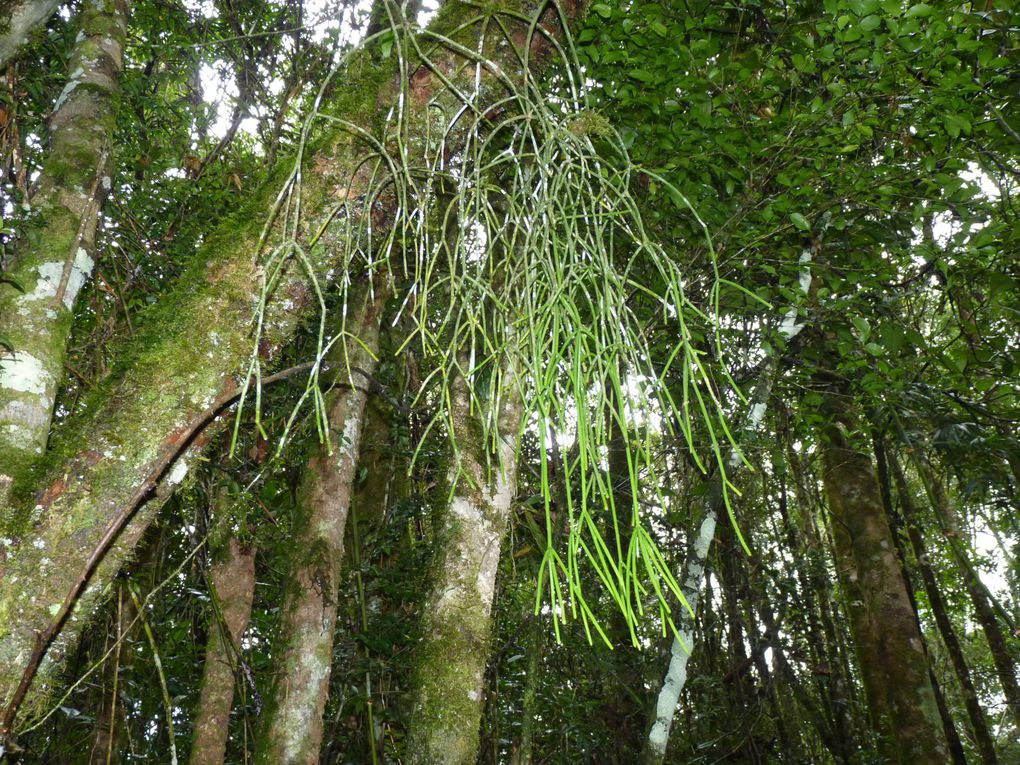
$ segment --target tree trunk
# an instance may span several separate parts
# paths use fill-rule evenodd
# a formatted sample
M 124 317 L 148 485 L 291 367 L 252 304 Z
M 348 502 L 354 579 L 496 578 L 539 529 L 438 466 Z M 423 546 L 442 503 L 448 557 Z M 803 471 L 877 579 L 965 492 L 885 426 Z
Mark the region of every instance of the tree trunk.
M 692 609 L 680 608 L 676 618 L 677 634 L 672 641 L 669 667 L 657 697 L 653 722 L 646 741 L 643 759 L 648 765 L 661 765 L 666 754 L 670 732 L 680 695 L 687 681 L 687 665 L 693 648 L 694 616 L 691 611 L 697 612 L 709 549 L 715 536 L 718 517 L 726 511 L 720 478 L 717 474 L 712 481 L 708 498 L 697 533 L 689 546 L 681 584 L 683 595 Z M 776 369 L 775 360 L 769 360 L 762 372 L 749 404 L 745 422 L 737 436 L 744 440 L 754 433 L 763 420 Z M 734 450 L 729 459 L 728 464 L 731 472 L 738 471 L 742 464 L 739 454 Z
M 963 649 L 947 611 L 941 590 L 929 560 L 920 523 L 914 504 L 914 499 L 898 461 L 893 453 L 888 455 L 891 472 L 895 482 L 904 523 L 935 622 L 952 664 L 970 721 L 975 744 L 982 761 L 987 765 L 995 765 L 998 761 L 993 742 L 964 654 Z
M 19 50 L 35 29 L 43 25 L 52 15 L 61 4 L 61 0 L 3 0 L 0 4 L 0 70 L 15 58 Z
M 210 568 L 209 577 L 212 604 L 199 704 L 195 715 L 193 740 L 190 761 L 191 765 L 222 765 L 225 755 L 240 652 L 240 642 L 249 622 L 255 586 L 255 549 L 242 543 L 232 534 L 221 550 L 214 551 L 214 560 Z
M 872 719 L 880 739 L 880 750 L 888 762 L 906 765 L 923 762 L 934 765 L 951 762 L 923 650 L 920 630 L 911 606 L 870 458 L 852 443 L 852 434 L 857 432 L 852 400 L 847 385 L 831 383 L 827 386 L 823 411 L 826 419 L 819 443 L 823 466 L 823 481 L 829 502 L 837 573 L 846 599 Z
M 908 567 L 907 556 L 904 545 L 900 521 L 893 506 L 891 484 L 887 459 L 882 436 L 877 436 L 873 440 L 880 494 L 886 513 L 906 589 L 915 620 L 920 624 L 920 617 L 914 588 Z M 959 733 L 938 679 L 930 660 L 926 635 L 921 631 L 921 645 L 927 660 L 929 676 L 945 734 L 949 753 L 955 765 L 967 765 L 967 759 Z
M 11 354 L 0 348 L 0 509 L 4 508 L 4 495 L 15 479 L 45 451 L 55 399 L 64 376 L 63 368 L 66 344 L 70 332 L 76 295 L 90 276 L 94 263 L 96 226 L 101 207 L 112 185 L 110 160 L 128 15 L 126 0 L 89 0 L 81 11 L 78 37 L 68 66 L 71 73 L 49 119 L 49 154 L 37 181 L 38 188 L 31 201 L 39 225 L 19 240 L 10 275 L 22 289 L 0 283 L 0 337 L 14 348 Z
M 322 445 L 304 468 L 293 521 L 292 550 L 288 562 L 279 630 L 272 653 L 275 659 L 272 686 L 268 694 L 266 714 L 256 744 L 256 761 L 268 765 L 312 765 L 318 762 L 323 730 L 323 714 L 328 694 L 347 516 L 350 504 L 367 397 L 367 376 L 374 373 L 385 294 L 381 289 L 373 291 L 365 287 L 352 307 L 348 330 L 352 338 L 345 348 L 338 344 L 330 356 L 338 368 L 342 387 L 333 393 L 327 415 L 329 423 L 328 443 Z M 344 361 L 349 361 L 351 370 L 349 378 Z
M 438 523 L 435 578 L 423 615 L 422 636 L 417 650 L 415 690 L 407 744 L 408 761 L 414 765 L 474 765 L 478 754 L 484 675 L 489 652 L 491 614 L 502 541 L 506 529 L 516 485 L 516 454 L 521 409 L 513 391 L 503 391 L 499 415 L 498 454 L 489 463 L 488 446 L 473 412 L 466 379 L 455 380 L 451 404 L 458 449 L 450 470 L 451 498 Z
M 1020 687 L 1017 682 L 1016 667 L 1005 635 L 999 623 L 992 600 L 970 559 L 960 527 L 958 516 L 926 457 L 917 455 L 915 463 L 958 568 L 973 605 L 976 618 L 986 637 L 1009 713 L 1016 728 L 1020 731 Z
M 14 489 L 32 515 L 6 529 L 0 553 L 0 708 L 6 708 L 0 723 L 0 739 L 7 736 L 26 687 L 39 704 L 49 690 L 49 680 L 78 635 L 105 586 L 124 561 L 172 488 L 186 476 L 190 463 L 213 432 L 207 427 L 213 415 L 237 396 L 237 379 L 250 365 L 252 349 L 251 328 L 260 300 L 262 228 L 280 209 L 276 202 L 285 176 L 281 173 L 256 192 L 233 221 L 208 238 L 178 285 L 150 314 L 145 334 L 136 338 L 142 347 L 126 363 L 108 390 L 98 393 L 57 449 L 37 495 L 26 497 L 27 487 Z M 302 219 L 293 235 L 305 244 L 313 234 L 324 244 L 347 237 L 346 215 L 335 216 L 337 193 L 351 201 L 366 193 L 374 174 L 362 160 L 369 151 L 357 136 L 340 126 L 314 143 L 318 151 L 307 151 L 301 191 Z M 377 63 L 368 49 L 351 54 L 344 81 L 331 96 L 332 109 L 372 135 L 377 134 L 400 90 L 396 61 Z M 502 94 L 500 87 L 476 89 L 474 67 L 462 67 L 460 53 L 445 47 L 434 52 L 430 67 L 407 66 L 416 75 L 402 126 L 412 138 L 430 130 L 435 112 L 426 105 L 436 98 L 456 112 L 462 104 L 444 83 L 451 82 L 461 93 Z M 294 332 L 313 299 L 303 266 L 292 262 L 280 276 L 264 307 L 259 357 L 269 364 Z M 432 30 L 460 42 L 461 50 L 478 50 L 478 25 L 462 23 L 478 17 L 476 7 L 450 1 L 437 16 Z M 516 48 L 501 42 L 492 24 L 480 54 L 493 63 L 477 70 L 483 82 L 520 71 Z M 334 247 L 309 247 L 310 266 L 324 273 L 334 264 Z M 386 219 L 396 207 L 396 199 L 382 198 L 372 217 Z M 426 148 L 424 141 L 409 140 L 408 159 L 415 162 Z M 548 61 L 550 46 L 537 40 L 531 61 Z M 584 8 L 569 3 L 563 8 L 570 20 L 580 15 Z M 451 133 L 443 149 L 456 151 L 455 133 Z M 38 664 L 37 635 L 44 659 Z

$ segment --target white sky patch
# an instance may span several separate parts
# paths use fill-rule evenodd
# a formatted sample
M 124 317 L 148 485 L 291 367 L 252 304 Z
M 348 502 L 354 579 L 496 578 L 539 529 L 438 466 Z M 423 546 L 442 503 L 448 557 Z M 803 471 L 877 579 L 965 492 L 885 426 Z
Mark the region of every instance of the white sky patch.
M 372 8 L 372 0 L 365 0 L 352 4 L 338 4 L 329 0 L 307 0 L 303 6 L 302 28 L 316 45 L 333 46 L 337 56 L 359 43 L 364 34 Z M 219 139 L 225 136 L 230 126 L 233 109 L 239 95 L 231 65 L 226 60 L 220 59 L 212 63 L 206 62 L 201 65 L 200 74 L 203 100 L 213 107 L 214 115 L 209 129 L 212 136 Z M 193 14 L 208 19 L 216 18 L 220 13 L 214 0 L 184 0 L 184 7 Z M 426 26 L 439 9 L 438 0 L 424 0 L 416 20 L 419 26 Z M 238 130 L 257 136 L 258 119 L 253 116 L 242 120 Z M 265 84 L 270 93 L 278 95 L 284 90 L 284 81 L 280 78 L 274 78 Z

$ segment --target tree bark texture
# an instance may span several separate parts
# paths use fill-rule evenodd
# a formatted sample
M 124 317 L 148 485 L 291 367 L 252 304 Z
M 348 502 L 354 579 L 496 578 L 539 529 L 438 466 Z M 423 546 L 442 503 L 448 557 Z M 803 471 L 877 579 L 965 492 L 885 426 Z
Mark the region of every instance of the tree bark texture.
M 10 273 L 21 289 L 7 283 L 0 284 L 0 336 L 13 347 L 13 353 L 0 349 L 0 509 L 4 505 L 3 494 L 20 472 L 38 459 L 46 447 L 56 394 L 63 379 L 65 348 L 71 327 L 75 298 L 89 278 L 94 265 L 96 226 L 102 204 L 112 186 L 110 158 L 128 17 L 126 0 L 88 0 L 81 13 L 78 36 L 69 64 L 69 78 L 49 118 L 49 153 L 31 201 L 33 220 L 19 241 Z
M 881 752 L 888 762 L 909 765 L 922 762 L 934 765 L 951 761 L 929 675 L 920 632 L 903 577 L 870 456 L 853 443 L 856 419 L 848 386 L 833 383 L 827 387 L 824 407 L 825 423 L 820 441 L 824 486 L 828 498 L 838 579 L 844 592 L 872 720 L 881 741 Z
M 75 640 L 104 587 L 131 552 L 166 496 L 187 474 L 191 463 L 212 432 L 205 425 L 209 407 L 234 395 L 252 356 L 251 329 L 258 303 L 262 265 L 258 246 L 263 225 L 271 218 L 286 172 L 285 168 L 252 195 L 247 205 L 206 240 L 175 289 L 150 312 L 136 339 L 141 349 L 124 362 L 108 387 L 98 393 L 54 448 L 40 488 L 15 486 L 22 520 L 6 527 L 0 541 L 0 709 L 9 706 L 30 667 L 37 635 L 59 628 L 32 683 L 30 699 L 44 699 L 51 675 Z M 370 187 L 373 171 L 362 160 L 371 149 L 345 128 L 337 128 L 318 138 L 304 155 L 299 242 L 320 231 L 323 247 L 310 250 L 313 267 L 325 273 L 333 264 L 334 242 L 345 230 L 335 214 L 338 202 L 356 199 Z M 330 111 L 373 135 L 379 133 L 392 104 L 397 103 L 400 84 L 395 62 L 381 65 L 367 48 L 354 54 L 330 102 Z M 446 103 L 452 115 L 456 97 L 444 83 L 451 82 L 462 94 L 475 92 L 476 67 L 462 67 L 461 53 L 446 48 L 432 51 L 431 67 L 414 68 L 404 126 L 411 137 L 428 135 L 435 101 Z M 291 263 L 265 304 L 260 355 L 269 364 L 294 332 L 313 299 L 302 267 Z M 449 1 L 431 26 L 471 50 L 479 50 L 477 25 L 463 23 L 478 18 L 476 7 Z M 494 72 L 516 77 L 520 68 L 517 52 L 493 34 L 480 50 L 494 64 L 477 69 L 487 87 Z M 70 595 L 75 606 L 72 617 L 55 626 L 53 618 Z M 414 160 L 427 149 L 423 140 L 404 141 Z M 538 42 L 530 60 L 541 65 L 547 47 Z M 580 16 L 581 7 L 568 3 L 564 10 L 570 18 Z M 112 529 L 123 524 L 113 544 L 105 548 Z M 447 136 L 446 150 L 456 150 L 455 133 Z M 529 13 L 529 7 L 508 5 L 507 11 Z M 499 85 L 485 92 L 502 98 Z
M 268 696 L 266 716 L 257 741 L 256 762 L 272 765 L 313 765 L 318 762 L 333 653 L 345 529 L 351 499 L 366 405 L 368 380 L 354 368 L 373 375 L 385 297 L 384 292 L 365 289 L 351 309 L 355 318 L 348 330 L 354 336 L 345 349 L 337 346 L 331 354 L 343 381 L 333 394 L 327 412 L 329 444 L 323 444 L 304 468 L 292 528 L 292 550 L 289 558 L 279 631 L 273 650 L 275 673 Z M 349 375 L 345 371 L 347 361 L 352 368 Z
M 60 0 L 3 0 L 0 4 L 0 68 L 4 67 L 16 57 L 20 48 L 28 39 L 34 30 L 43 25 L 52 15 L 61 4 Z
M 521 407 L 513 393 L 504 398 L 499 416 L 499 452 L 488 466 L 487 446 L 472 411 L 466 380 L 455 381 L 451 405 L 459 452 L 449 473 L 453 491 L 439 521 L 434 582 L 423 615 L 422 636 L 417 648 L 415 689 L 407 745 L 408 761 L 414 765 L 473 765 L 478 757 L 484 674 L 490 648 L 491 614 L 502 541 L 507 526 L 516 485 L 516 456 Z
M 225 757 L 240 651 L 241 639 L 249 623 L 255 586 L 255 549 L 240 542 L 235 536 L 231 536 L 221 550 L 215 551 L 209 574 L 212 605 L 199 703 L 196 711 L 190 765 L 222 765 Z

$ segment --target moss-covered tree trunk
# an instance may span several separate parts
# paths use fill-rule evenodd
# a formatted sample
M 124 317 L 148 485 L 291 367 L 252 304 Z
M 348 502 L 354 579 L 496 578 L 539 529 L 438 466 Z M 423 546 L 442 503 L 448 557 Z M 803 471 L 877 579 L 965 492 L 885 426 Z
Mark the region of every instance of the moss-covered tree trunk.
M 229 539 L 213 552 L 214 559 L 209 572 L 211 604 L 205 659 L 198 706 L 196 710 L 190 760 L 191 765 L 223 765 L 228 739 L 230 714 L 232 709 L 241 639 L 249 623 L 255 586 L 255 549 L 243 543 L 231 533 Z
M 208 425 L 216 406 L 233 400 L 252 353 L 251 327 L 259 304 L 263 265 L 259 234 L 272 215 L 289 166 L 283 169 L 252 195 L 234 217 L 209 236 L 173 290 L 148 313 L 135 339 L 137 347 L 122 363 L 109 384 L 95 393 L 79 417 L 63 427 L 39 484 L 15 483 L 15 510 L 0 520 L 0 739 L 9 739 L 22 688 L 31 688 L 30 701 L 43 702 L 55 670 L 76 640 L 109 580 L 127 558 L 166 497 L 183 478 L 213 431 Z M 519 51 L 505 41 L 475 6 L 449 1 L 432 24 L 435 32 L 454 38 L 463 47 L 434 49 L 429 67 L 409 63 L 405 71 L 413 74 L 412 97 L 404 100 L 405 159 L 412 164 L 423 158 L 435 113 L 457 113 L 460 103 L 446 83 L 463 92 L 502 98 L 506 91 L 492 81 L 521 75 Z M 375 151 L 344 126 L 334 126 L 303 153 L 300 225 L 287 227 L 300 243 L 318 233 L 320 246 L 309 250 L 310 265 L 324 277 L 335 264 L 337 237 L 345 236 L 347 215 L 335 215 L 339 201 L 362 199 L 374 176 L 364 157 Z M 330 98 L 330 110 L 372 136 L 378 135 L 402 85 L 395 60 L 378 60 L 369 49 L 354 53 Z M 292 263 L 281 275 L 265 304 L 260 358 L 268 365 L 292 336 L 313 301 L 304 268 Z M 491 65 L 463 67 L 462 51 L 479 51 L 478 30 L 483 27 L 491 34 L 480 49 Z M 398 200 L 383 195 L 371 215 L 387 221 Z M 549 46 L 536 37 L 530 61 L 537 65 L 548 59 Z M 531 11 L 528 4 L 507 2 L 508 17 Z M 569 19 L 578 16 L 585 6 L 567 2 L 563 8 Z M 458 136 L 451 132 L 441 148 L 456 152 Z M 40 644 L 45 658 L 36 670 L 34 657 Z M 447 106 L 432 110 L 435 100 Z
M 60 0 L 0 0 L 0 68 L 4 67 L 15 58 L 19 49 L 27 40 L 34 30 L 46 22 L 61 4 Z
M 951 761 L 927 667 L 920 630 L 905 584 L 870 456 L 863 446 L 855 444 L 857 422 L 848 386 L 828 381 L 823 411 L 825 418 L 820 441 L 824 485 L 831 515 L 836 569 L 845 596 L 872 719 L 881 742 L 881 752 L 887 762 L 908 765 L 921 762 L 937 765 Z
M 318 762 L 332 660 L 345 530 L 352 493 L 367 396 L 368 379 L 356 369 L 371 375 L 374 371 L 385 294 L 365 289 L 356 301 L 348 329 L 352 337 L 345 349 L 338 345 L 331 354 L 340 382 L 328 405 L 329 444 L 323 444 L 304 467 L 292 527 L 292 538 L 278 635 L 273 648 L 274 674 L 267 700 L 266 714 L 256 744 L 256 762 L 268 765 L 313 765 Z
M 421 639 L 417 648 L 415 689 L 407 745 L 408 762 L 417 765 L 474 765 L 480 745 L 479 730 L 483 705 L 483 681 L 490 648 L 491 614 L 502 541 L 507 525 L 516 485 L 516 454 L 521 411 L 513 391 L 505 391 L 498 416 L 499 432 L 498 454 L 492 456 L 477 420 L 481 413 L 472 410 L 466 380 L 455 381 L 451 405 L 459 449 L 449 475 L 454 488 L 438 522 L 435 578 L 423 614 Z
M 14 351 L 0 350 L 0 509 L 4 503 L 4 493 L 18 473 L 41 456 L 46 446 L 55 399 L 63 377 L 64 356 L 77 294 L 90 276 L 95 258 L 95 234 L 99 211 L 112 185 L 110 160 L 128 12 L 126 0 L 89 0 L 81 10 L 78 36 L 69 64 L 69 78 L 49 118 L 49 151 L 31 201 L 31 214 L 17 247 L 10 272 L 16 284 L 0 283 L 0 336 Z

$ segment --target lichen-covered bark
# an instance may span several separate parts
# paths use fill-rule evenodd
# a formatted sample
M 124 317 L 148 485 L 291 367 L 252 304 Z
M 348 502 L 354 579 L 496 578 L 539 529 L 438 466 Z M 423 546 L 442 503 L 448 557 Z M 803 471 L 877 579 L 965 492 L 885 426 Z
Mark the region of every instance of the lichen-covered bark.
M 449 479 L 456 485 L 439 522 L 434 583 L 423 613 L 422 635 L 417 649 L 415 690 L 407 744 L 407 761 L 416 765 L 472 765 L 477 760 L 483 697 L 483 677 L 489 654 L 492 606 L 502 540 L 505 533 L 516 484 L 516 452 L 521 410 L 515 396 L 508 394 L 499 413 L 500 433 L 499 453 L 489 471 L 486 447 L 471 409 L 466 383 L 462 380 L 455 382 L 451 404 L 459 450 Z
M 168 459 L 189 445 L 181 442 L 212 402 L 234 390 L 251 354 L 251 326 L 259 300 L 260 267 L 259 236 L 283 179 L 284 168 L 260 190 L 254 190 L 243 210 L 207 239 L 175 289 L 146 316 L 134 350 L 103 389 L 96 392 L 80 416 L 66 426 L 51 453 L 39 487 L 14 486 L 20 511 L 0 529 L 0 711 L 8 706 L 29 664 L 37 634 L 45 632 L 82 575 L 85 564 L 121 511 L 136 504 L 136 492 L 160 479 L 161 490 L 147 496 L 89 578 L 89 585 L 76 600 L 76 609 L 52 643 L 32 687 L 32 701 L 41 705 L 52 685 L 52 676 L 112 577 L 129 556 L 172 485 L 185 477 L 209 430 L 163 470 Z M 311 249 L 312 267 L 327 272 L 338 236 L 336 206 L 365 194 L 372 170 L 361 161 L 370 150 L 341 126 L 311 142 L 305 151 L 299 241 L 329 222 L 318 247 Z M 414 163 L 427 147 L 423 137 L 436 112 L 457 113 L 457 102 L 443 81 L 451 82 L 463 93 L 475 92 L 477 74 L 487 86 L 495 71 L 506 77 L 519 75 L 519 58 L 513 47 L 492 38 L 481 49 L 494 65 L 462 68 L 460 53 L 446 48 L 434 51 L 432 67 L 414 68 L 403 126 L 408 136 L 403 144 L 408 161 Z M 354 55 L 330 99 L 328 111 L 375 135 L 397 97 L 396 61 L 378 61 L 369 50 Z M 261 354 L 269 364 L 294 332 L 310 301 L 304 269 L 295 266 L 284 273 L 266 304 Z M 478 50 L 478 25 L 464 24 L 468 18 L 482 22 L 476 6 L 453 1 L 445 3 L 433 24 L 433 30 L 459 41 L 468 50 Z M 510 2 L 503 7 L 514 13 L 529 12 L 529 6 Z M 456 136 L 450 133 L 441 149 L 457 150 Z M 579 15 L 580 6 L 568 2 L 567 16 Z M 546 59 L 538 42 L 532 62 Z M 494 86 L 489 95 L 501 98 L 506 91 Z M 387 210 L 373 210 L 373 217 L 387 218 Z M 442 101 L 440 110 L 428 107 L 433 100 Z M 380 208 L 396 203 L 381 197 Z
M 951 762 L 931 682 L 919 627 L 904 581 L 870 456 L 853 444 L 856 421 L 848 386 L 832 382 L 827 389 L 824 412 L 826 418 L 821 440 L 823 480 L 832 521 L 836 569 L 848 603 L 848 611 L 872 718 L 881 742 L 881 752 L 887 762 L 908 765 L 924 762 L 934 765 Z
M 185 447 L 180 437 L 216 398 L 235 390 L 253 349 L 250 329 L 259 302 L 260 262 L 257 245 L 261 228 L 269 215 L 281 181 L 279 176 L 264 187 L 239 214 L 210 237 L 175 290 L 148 315 L 136 339 L 138 347 L 106 388 L 96 392 L 82 416 L 61 433 L 40 489 L 26 496 L 16 517 L 6 519 L 0 535 L 0 709 L 8 704 L 26 668 L 37 634 L 46 628 L 82 572 L 84 564 L 118 514 L 133 501 L 136 492 L 167 457 Z M 109 580 L 132 551 L 166 495 L 162 490 L 143 504 L 106 555 L 49 653 L 32 691 L 43 697 L 49 688 L 49 673 L 61 661 Z M 341 184 L 364 188 L 368 178 L 354 172 L 362 150 L 345 132 L 320 141 L 320 154 L 309 159 L 318 172 L 306 174 L 302 190 L 306 221 L 298 237 L 321 226 L 334 199 L 333 190 Z M 311 299 L 302 269 L 289 268 L 266 306 L 265 335 L 260 351 L 268 364 L 294 332 Z M 337 98 L 369 128 L 380 109 L 380 72 L 368 67 Z M 163 488 L 171 489 L 185 477 L 202 443 L 195 444 L 161 476 Z M 322 248 L 315 266 L 326 270 L 331 249 Z M 335 234 L 327 232 L 323 241 L 330 242 Z
M 45 450 L 56 393 L 63 378 L 64 357 L 76 296 L 90 277 L 95 257 L 95 232 L 98 213 L 112 184 L 110 154 L 113 137 L 117 96 L 127 25 L 126 0 L 88 0 L 82 11 L 77 40 L 69 64 L 69 79 L 56 102 L 49 123 L 49 151 L 32 198 L 27 227 L 18 244 L 10 274 L 23 291 L 8 283 L 0 284 L 0 334 L 13 348 L 13 354 L 0 349 L 0 508 L 4 488 Z
M 5 67 L 17 54 L 19 49 L 27 40 L 34 30 L 46 22 L 60 5 L 60 0 L 3 0 L 0 4 L 0 68 Z
M 364 291 L 353 306 L 348 348 L 336 347 L 331 357 L 340 369 L 341 385 L 332 395 L 328 408 L 329 447 L 323 443 L 304 468 L 292 526 L 293 530 L 278 635 L 273 648 L 274 675 L 267 699 L 266 715 L 256 743 L 256 762 L 268 765 L 313 765 L 318 762 L 323 730 L 323 715 L 328 693 L 341 574 L 344 534 L 352 493 L 367 396 L 367 379 L 359 372 L 344 373 L 344 364 L 373 374 L 385 293 Z
M 237 663 L 240 649 L 240 642 L 249 622 L 255 585 L 255 549 L 242 543 L 232 535 L 222 549 L 214 552 L 215 558 L 210 568 L 209 577 L 211 594 L 214 605 L 210 619 L 199 704 L 196 711 L 190 765 L 223 765 L 229 730 L 229 719 L 233 701 Z

